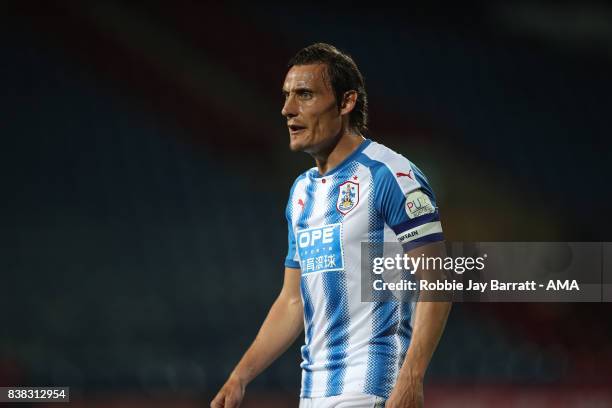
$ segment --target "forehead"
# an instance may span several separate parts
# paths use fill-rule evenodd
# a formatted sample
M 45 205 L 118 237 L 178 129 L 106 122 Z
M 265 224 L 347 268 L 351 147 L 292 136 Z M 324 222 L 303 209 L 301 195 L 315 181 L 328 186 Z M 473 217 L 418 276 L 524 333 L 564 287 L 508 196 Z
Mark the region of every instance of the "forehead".
M 318 88 L 326 86 L 325 85 L 326 64 L 310 64 L 306 65 L 294 65 L 288 72 L 284 82 L 283 89 L 288 90 L 305 87 L 306 88 Z

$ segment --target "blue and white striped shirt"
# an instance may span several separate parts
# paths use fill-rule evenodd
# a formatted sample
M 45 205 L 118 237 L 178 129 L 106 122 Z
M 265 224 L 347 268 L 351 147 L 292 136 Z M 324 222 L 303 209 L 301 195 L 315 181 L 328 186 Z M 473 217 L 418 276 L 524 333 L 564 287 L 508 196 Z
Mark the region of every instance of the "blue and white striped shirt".
M 409 303 L 387 302 L 361 302 L 361 242 L 400 242 L 405 245 L 421 242 L 443 241 L 442 229 L 434 195 L 421 171 L 408 160 L 390 149 L 368 139 L 334 169 L 322 176 L 313 168 L 299 176 L 292 187 L 286 211 L 289 247 L 285 263 L 287 267 L 301 269 L 301 291 L 304 308 L 305 343 L 302 347 L 302 378 L 301 397 L 331 396 L 354 392 L 370 394 L 388 398 L 410 341 L 412 308 Z

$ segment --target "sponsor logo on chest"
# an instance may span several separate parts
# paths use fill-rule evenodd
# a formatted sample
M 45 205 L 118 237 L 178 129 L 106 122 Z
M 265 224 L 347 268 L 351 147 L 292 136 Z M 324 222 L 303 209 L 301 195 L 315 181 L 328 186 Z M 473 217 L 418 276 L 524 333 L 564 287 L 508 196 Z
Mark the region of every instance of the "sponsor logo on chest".
M 296 236 L 301 269 L 303 275 L 311 273 L 344 270 L 344 265 L 342 239 L 342 223 L 337 223 L 318 227 L 298 230 Z

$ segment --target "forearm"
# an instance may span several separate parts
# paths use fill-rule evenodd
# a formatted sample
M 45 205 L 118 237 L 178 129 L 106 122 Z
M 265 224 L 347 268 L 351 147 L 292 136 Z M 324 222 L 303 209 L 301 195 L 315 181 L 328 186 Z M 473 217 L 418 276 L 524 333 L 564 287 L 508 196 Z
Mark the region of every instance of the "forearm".
M 292 344 L 303 329 L 303 306 L 300 298 L 290 298 L 281 294 L 273 304 L 254 341 L 231 374 L 239 379 L 242 384 L 246 386 L 249 382 L 266 368 Z
M 418 302 L 416 307 L 413 334 L 409 347 L 398 377 L 398 383 L 406 382 L 410 382 L 414 380 L 422 380 L 424 376 L 434 351 L 443 332 L 452 303 L 450 302 Z

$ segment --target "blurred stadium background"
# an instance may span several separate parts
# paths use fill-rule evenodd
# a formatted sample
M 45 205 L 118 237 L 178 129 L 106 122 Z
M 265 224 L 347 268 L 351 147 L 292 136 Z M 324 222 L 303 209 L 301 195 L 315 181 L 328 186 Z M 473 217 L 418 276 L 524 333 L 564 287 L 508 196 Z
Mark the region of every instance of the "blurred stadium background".
M 612 102 L 612 7 L 603 2 L 469 1 L 451 7 L 439 2 L 392 8 L 350 7 L 344 4 L 215 5 L 192 1 L 134 3 L 115 1 L 28 1 L 3 3 L 0 76 L 2 82 L 0 166 L 4 196 L 0 220 L 0 306 L 0 385 L 71 385 L 74 406 L 205 406 L 251 341 L 280 287 L 286 244 L 284 208 L 292 179 L 313 164 L 307 155 L 290 153 L 281 110 L 280 90 L 289 56 L 314 41 L 330 42 L 353 55 L 366 78 L 370 99 L 370 137 L 401 152 L 426 171 L 437 193 L 447 239 L 458 241 L 610 241 L 610 110 Z M 426 396 L 429 407 L 612 406 L 612 329 L 609 304 L 463 304 L 455 306 L 427 377 Z M 245 407 L 296 406 L 299 384 L 298 343 L 249 387 Z

